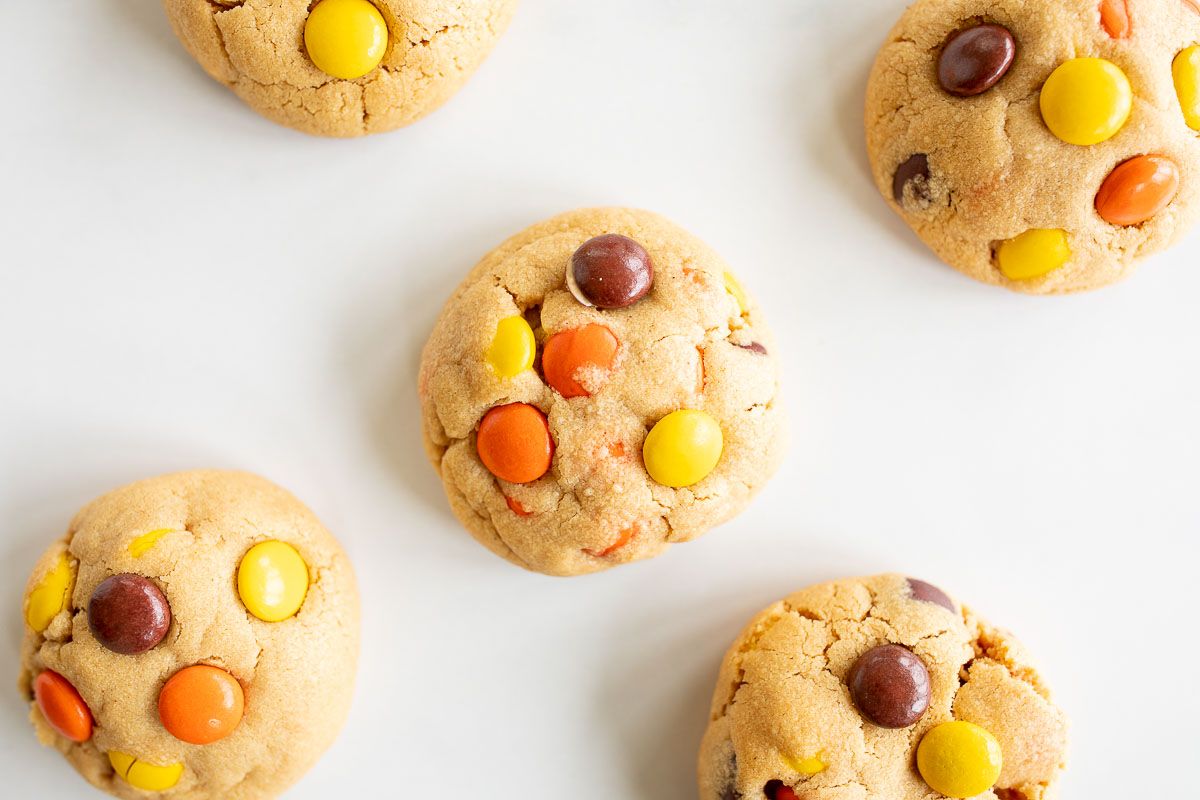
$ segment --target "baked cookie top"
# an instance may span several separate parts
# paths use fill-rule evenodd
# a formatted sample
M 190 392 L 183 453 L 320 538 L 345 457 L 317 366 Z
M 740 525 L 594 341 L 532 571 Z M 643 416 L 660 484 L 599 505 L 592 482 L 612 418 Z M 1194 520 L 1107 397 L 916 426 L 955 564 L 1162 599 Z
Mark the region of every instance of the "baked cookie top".
M 1062 293 L 1104 286 L 1130 274 L 1137 259 L 1165 248 L 1194 224 L 1200 212 L 1200 2 L 1185 0 L 919 0 L 906 11 L 879 54 L 869 81 L 866 105 L 867 144 L 876 185 L 896 211 L 943 260 L 975 279 L 1034 294 Z
M 162 0 L 171 24 L 184 46 L 212 77 L 231 88 L 249 105 L 272 121 L 315 135 L 349 137 L 392 130 L 410 124 L 438 108 L 458 90 L 489 53 L 515 12 L 516 0 L 224 0 Z
M 448 301 L 425 348 L 418 377 L 426 445 L 458 518 L 485 546 L 518 565 L 552 575 L 582 574 L 657 555 L 670 543 L 689 540 L 738 513 L 775 470 L 781 458 L 784 440 L 774 342 L 757 306 L 713 250 L 665 219 L 644 211 L 610 208 L 574 211 L 540 223 L 508 240 L 476 266 Z
M 26 593 L 20 688 L 31 703 L 31 718 L 41 741 L 60 750 L 91 784 L 118 797 L 141 800 L 149 792 L 174 800 L 254 800 L 275 797 L 307 771 L 332 741 L 348 713 L 355 675 L 359 629 L 358 597 L 351 566 L 335 540 L 303 505 L 288 493 L 261 478 L 246 473 L 199 471 L 142 480 L 106 495 L 86 506 L 34 568 Z
M 820 584 L 796 593 L 764 610 L 752 620 L 724 657 L 698 762 L 701 800 L 769 798 L 773 800 L 932 800 L 943 797 L 1000 800 L 1045 800 L 1054 796 L 1066 749 L 1066 721 L 1021 645 L 1008 633 L 995 629 L 932 585 L 894 574 Z

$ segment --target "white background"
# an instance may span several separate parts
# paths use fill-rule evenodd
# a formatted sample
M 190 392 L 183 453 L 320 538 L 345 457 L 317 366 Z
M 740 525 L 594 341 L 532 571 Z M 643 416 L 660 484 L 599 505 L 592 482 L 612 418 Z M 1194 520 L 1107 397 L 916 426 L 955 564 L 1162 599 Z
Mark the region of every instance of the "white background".
M 202 74 L 176 43 L 155 0 L 5 2 L 0 10 L 0 48 L 8 64 L 0 155 L 0 577 L 3 596 L 0 772 L 8 798 L 98 798 L 53 751 L 37 746 L 15 685 L 24 580 L 36 557 L 87 499 L 138 477 L 200 466 L 250 468 L 284 485 L 313 507 L 346 546 L 357 566 L 364 602 L 364 640 L 355 709 L 338 743 L 289 797 L 695 798 L 694 760 L 720 655 L 750 614 L 793 589 L 823 579 L 895 569 L 934 581 L 1026 640 L 1073 719 L 1072 763 L 1064 798 L 1177 797 L 1200 744 L 1195 600 L 1200 460 L 1200 236 L 1153 260 L 1126 284 L 1067 299 L 1032 299 L 974 283 L 935 261 L 878 197 L 867 175 L 859 118 L 872 55 L 902 8 L 902 0 L 527 0 L 493 57 L 446 109 L 408 130 L 351 142 L 313 139 L 267 123 Z M 602 203 L 660 210 L 714 245 L 762 300 L 778 334 L 794 431 L 789 461 L 755 505 L 731 524 L 656 560 L 585 578 L 553 579 L 525 573 L 490 555 L 455 524 L 420 446 L 415 379 L 419 350 L 445 297 L 477 259 L 507 236 L 558 211 Z

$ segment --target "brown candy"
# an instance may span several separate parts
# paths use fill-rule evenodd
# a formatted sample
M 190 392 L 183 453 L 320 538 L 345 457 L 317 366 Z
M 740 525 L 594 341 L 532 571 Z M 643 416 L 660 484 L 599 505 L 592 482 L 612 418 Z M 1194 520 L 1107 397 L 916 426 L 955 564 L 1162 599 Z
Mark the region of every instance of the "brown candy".
M 869 721 L 883 728 L 896 729 L 907 727 L 917 722 L 929 707 L 931 696 L 931 683 L 928 669 L 920 658 L 905 647 L 893 644 L 876 646 L 862 655 L 851 668 L 847 681 L 852 699 L 862 715 Z
M 744 345 L 737 345 L 739 348 L 753 352 L 762 355 L 767 355 L 767 351 L 764 345 L 758 342 L 751 342 L 750 344 Z
M 947 39 L 938 61 L 938 78 L 943 89 L 954 96 L 967 97 L 982 94 L 996 85 L 1010 69 L 1016 57 L 1016 42 L 1010 31 L 1001 25 L 991 24 L 983 24 L 957 31 Z
M 88 607 L 88 622 L 92 633 L 99 643 L 113 652 L 132 656 L 152 649 L 165 637 L 171 622 L 170 606 L 164 594 L 154 583 L 141 575 L 123 573 L 108 577 L 93 592 Z
M 928 183 L 930 172 L 928 156 L 924 154 L 914 154 L 897 168 L 893 180 L 893 191 L 895 199 L 898 204 L 904 205 L 906 187 L 912 184 L 914 196 L 920 201 L 928 202 L 930 198 Z
M 642 299 L 651 289 L 653 281 L 653 268 L 649 254 L 638 242 L 617 234 L 605 234 L 588 240 L 573 254 L 568 271 L 568 286 L 580 302 L 603 309 L 616 309 L 630 306 Z
M 908 585 L 911 598 L 917 601 L 932 603 L 943 607 L 954 613 L 958 612 L 952 600 L 940 588 L 918 579 L 908 578 Z

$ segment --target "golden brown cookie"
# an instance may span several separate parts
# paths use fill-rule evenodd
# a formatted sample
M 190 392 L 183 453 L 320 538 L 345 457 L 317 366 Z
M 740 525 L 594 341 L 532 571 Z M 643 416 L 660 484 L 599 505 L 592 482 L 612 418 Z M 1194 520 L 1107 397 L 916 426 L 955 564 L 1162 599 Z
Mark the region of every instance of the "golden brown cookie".
M 334 739 L 349 710 L 355 674 L 359 628 L 358 598 L 352 569 L 343 551 L 311 512 L 288 493 L 261 478 L 246 473 L 201 471 L 152 478 L 113 491 L 86 506 L 34 568 L 27 590 L 20 680 L 39 739 L 58 749 L 91 784 L 118 797 L 137 800 L 153 795 L 176 800 L 255 800 L 275 797 L 305 773 Z
M 479 541 L 504 558 L 532 570 L 555 575 L 577 575 L 656 555 L 672 543 L 690 540 L 739 513 L 777 468 L 785 444 L 773 340 L 756 305 L 713 251 L 682 229 L 649 212 L 612 208 L 574 211 L 542 222 L 508 240 L 475 267 L 447 303 L 423 352 L 419 381 L 427 451 L 441 475 L 454 512 Z
M 997 800 L 1047 800 L 1054 797 L 1066 750 L 1066 721 L 1023 649 L 1010 634 L 992 627 L 932 585 L 894 574 L 824 583 L 798 592 L 759 613 L 736 640 L 723 661 L 699 758 L 700 800 L 934 800 L 945 797 Z
M 516 0 L 224 0 L 163 0 L 171 24 L 182 43 L 212 77 L 230 88 L 259 113 L 276 122 L 315 135 L 349 137 L 388 131 L 410 124 L 438 108 L 461 87 L 489 53 L 513 16 Z
M 871 74 L 866 103 L 867 146 L 876 184 L 892 206 L 941 259 L 975 279 L 1032 294 L 1062 293 L 1104 286 L 1129 274 L 1138 260 L 1166 247 L 1192 227 L 1200 213 L 1200 4 L 1189 0 L 917 0 L 890 33 Z

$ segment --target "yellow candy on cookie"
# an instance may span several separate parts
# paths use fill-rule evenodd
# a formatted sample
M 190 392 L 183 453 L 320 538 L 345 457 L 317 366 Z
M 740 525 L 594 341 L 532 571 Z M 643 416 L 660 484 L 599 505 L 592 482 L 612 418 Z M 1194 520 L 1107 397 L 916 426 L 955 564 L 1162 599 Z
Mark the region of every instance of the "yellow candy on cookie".
M 277 622 L 289 618 L 299 611 L 308 589 L 309 577 L 307 565 L 293 546 L 273 540 L 256 544 L 245 554 L 238 568 L 237 583 L 239 595 L 246 608 L 256 617 L 267 622 Z
M 74 570 L 64 552 L 58 558 L 51 570 L 42 578 L 29 594 L 26 601 L 25 618 L 29 627 L 39 634 L 45 631 L 56 616 L 68 606 L 75 579 Z
M 493 340 L 484 358 L 500 378 L 511 378 L 533 367 L 537 347 L 534 334 L 529 324 L 522 316 L 517 315 L 502 319 L 498 324 Z
M 350 80 L 360 78 L 375 69 L 382 60 L 388 45 L 388 30 L 386 22 L 377 7 L 367 0 L 321 0 L 310 13 L 304 29 L 304 41 L 310 58 L 319 69 L 335 78 Z
M 1194 130 L 1200 131 L 1200 45 L 1196 45 L 1183 50 L 1173 61 L 1173 79 L 1187 125 Z
M 1104 59 L 1094 58 L 1076 58 L 1061 64 L 1051 75 L 1042 88 L 1040 103 L 1043 119 L 1052 132 L 1063 141 L 1082 146 L 1098 144 L 1112 138 L 1122 129 L 1130 117 L 1133 106 L 1133 89 L 1125 73 L 1116 65 Z
M 656 482 L 674 488 L 681 488 L 695 484 L 707 477 L 718 464 L 723 450 L 723 436 L 719 423 L 710 415 L 700 410 L 680 410 L 669 414 L 658 422 L 647 436 L 643 448 L 643 455 L 647 471 Z
M 938 725 L 926 734 L 918 747 L 917 756 L 918 769 L 926 783 L 937 792 L 955 799 L 971 798 L 986 792 L 994 786 L 1000 775 L 1003 761 L 1001 747 L 993 735 L 982 727 L 966 721 L 952 721 Z
M 1003 243 L 998 247 L 997 258 L 999 269 L 1008 280 L 1023 281 L 1043 277 L 1061 268 L 1070 260 L 1071 250 L 1067 232 L 1055 229 L 1033 229 Z
M 178 762 L 160 766 L 141 761 L 129 754 L 118 751 L 108 751 L 107 756 L 116 774 L 132 787 L 149 792 L 160 792 L 173 788 L 178 782 L 183 772 L 183 764 Z

